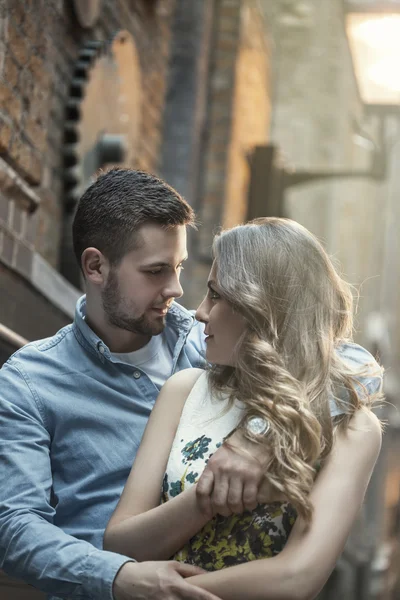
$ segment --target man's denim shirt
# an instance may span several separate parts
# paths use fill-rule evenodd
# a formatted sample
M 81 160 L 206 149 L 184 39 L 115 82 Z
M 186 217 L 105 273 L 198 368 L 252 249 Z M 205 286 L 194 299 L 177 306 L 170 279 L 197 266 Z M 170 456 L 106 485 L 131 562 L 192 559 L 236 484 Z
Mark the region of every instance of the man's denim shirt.
M 61 329 L 55 336 L 29 344 L 14 354 L 0 371 L 0 445 L 1 467 L 0 504 L 0 567 L 13 577 L 23 579 L 51 595 L 77 599 L 112 600 L 112 583 L 119 569 L 129 558 L 101 550 L 104 529 L 120 497 L 158 391 L 156 387 L 143 371 L 113 358 L 108 348 L 85 323 L 85 297 L 78 301 L 74 323 Z M 195 321 L 193 314 L 175 303 L 167 316 L 166 336 L 173 354 L 172 372 L 195 366 L 204 366 L 202 355 L 204 348 L 203 326 Z M 350 363 L 369 365 L 373 371 L 380 371 L 371 355 L 357 345 L 344 345 L 340 351 Z M 370 392 L 380 387 L 380 377 L 371 376 L 361 381 Z

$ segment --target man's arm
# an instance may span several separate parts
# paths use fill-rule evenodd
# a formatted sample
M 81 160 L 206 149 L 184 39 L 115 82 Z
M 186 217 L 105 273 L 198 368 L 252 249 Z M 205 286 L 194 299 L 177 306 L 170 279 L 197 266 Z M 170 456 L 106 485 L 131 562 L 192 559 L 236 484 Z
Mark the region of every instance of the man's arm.
M 265 467 L 268 461 L 264 448 L 247 440 L 239 429 L 229 439 L 226 443 L 213 454 L 201 476 L 197 485 L 197 495 L 202 511 L 210 516 L 216 513 L 226 516 L 233 513 L 241 514 L 245 508 L 252 511 L 259 501 L 266 502 L 274 500 L 274 497 L 259 496 L 261 487 L 264 483 Z M 360 384 L 357 389 L 361 399 L 365 398 L 366 394 L 371 395 L 378 393 L 382 386 L 382 369 L 369 352 L 358 344 L 346 343 L 340 346 L 337 351 L 342 359 L 348 366 L 350 371 L 362 373 L 357 379 Z M 332 415 L 341 414 L 332 397 L 331 404 Z
M 49 502 L 52 483 L 50 456 L 50 436 L 44 422 L 44 412 L 40 400 L 27 376 L 8 362 L 0 372 L 0 458 L 2 481 L 0 488 L 0 567 L 9 575 L 25 581 L 45 592 L 70 599 L 93 598 L 100 600 L 141 600 L 162 597 L 168 600 L 219 600 L 210 593 L 192 586 L 183 578 L 200 573 L 198 569 L 173 563 L 134 563 L 126 556 L 97 549 L 90 544 L 66 534 L 53 524 L 54 511 Z
M 2 479 L 0 487 L 0 566 L 8 575 L 21 579 L 48 593 L 74 598 L 86 594 L 110 600 L 113 581 L 121 566 L 130 559 L 123 556 L 97 550 L 89 543 L 75 539 L 53 525 L 54 509 L 49 504 L 52 482 L 50 456 L 50 436 L 43 421 L 43 410 L 29 379 L 8 362 L 0 372 L 0 456 Z

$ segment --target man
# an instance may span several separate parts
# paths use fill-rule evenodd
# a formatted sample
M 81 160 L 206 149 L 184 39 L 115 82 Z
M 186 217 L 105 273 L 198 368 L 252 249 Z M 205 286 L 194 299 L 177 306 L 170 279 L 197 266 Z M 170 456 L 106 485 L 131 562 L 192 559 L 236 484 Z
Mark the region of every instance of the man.
M 129 600 L 150 598 L 212 600 L 213 596 L 186 583 L 184 578 L 194 573 L 192 567 L 170 563 L 137 563 L 126 557 L 101 550 L 104 529 L 121 493 L 159 389 L 175 370 L 204 365 L 201 356 L 203 345 L 202 327 L 187 310 L 173 302 L 183 294 L 179 279 L 186 256 L 186 227 L 193 225 L 194 215 L 188 204 L 164 182 L 146 173 L 123 169 L 110 171 L 97 179 L 82 196 L 73 224 L 74 249 L 86 283 L 86 296 L 78 301 L 74 323 L 50 338 L 29 344 L 12 356 L 0 372 L 0 446 L 3 482 L 0 488 L 0 566 L 10 575 L 23 579 L 55 597 L 79 599 Z M 199 499 L 205 510 L 212 508 L 224 514 L 254 507 L 262 477 L 262 464 L 225 446 L 216 452 L 198 485 Z M 349 360 L 374 361 L 363 349 L 353 345 L 347 351 Z M 231 439 L 233 445 L 242 448 L 247 444 L 239 430 Z M 371 376 L 363 382 L 370 388 L 380 383 Z

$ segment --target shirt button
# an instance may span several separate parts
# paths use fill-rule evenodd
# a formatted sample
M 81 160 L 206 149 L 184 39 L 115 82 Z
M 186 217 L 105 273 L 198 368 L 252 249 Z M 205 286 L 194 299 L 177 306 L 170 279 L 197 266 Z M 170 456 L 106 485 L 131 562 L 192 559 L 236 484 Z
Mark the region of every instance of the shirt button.
M 141 375 L 140 371 L 134 371 L 133 376 L 136 380 L 137 379 L 141 377 Z
M 103 353 L 104 355 L 105 349 L 103 345 L 100 345 L 99 347 L 99 351 L 102 355 Z

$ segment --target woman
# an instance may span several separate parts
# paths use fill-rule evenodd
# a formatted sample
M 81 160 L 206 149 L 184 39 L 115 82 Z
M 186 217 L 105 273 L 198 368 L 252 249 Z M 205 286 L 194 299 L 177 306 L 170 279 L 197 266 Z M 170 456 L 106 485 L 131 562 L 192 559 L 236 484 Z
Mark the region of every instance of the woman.
M 288 219 L 264 218 L 223 232 L 214 240 L 214 261 L 208 283 L 208 293 L 195 316 L 205 323 L 208 371 L 192 369 L 175 374 L 164 386 L 154 408 L 123 495 L 105 533 L 105 548 L 127 554 L 141 561 L 174 558 L 203 567 L 210 572 L 190 578 L 191 582 L 227 600 L 309 599 L 316 596 L 332 571 L 361 505 L 381 444 L 380 422 L 369 409 L 374 399 L 359 382 L 363 374 L 349 371 L 340 358 L 340 349 L 352 333 L 352 297 L 349 286 L 341 280 L 318 240 L 302 226 Z M 241 514 L 215 515 L 211 521 L 202 511 L 196 498 L 196 483 L 209 457 L 238 426 L 244 428 L 247 436 L 262 447 L 268 459 L 263 495 L 258 505 Z

